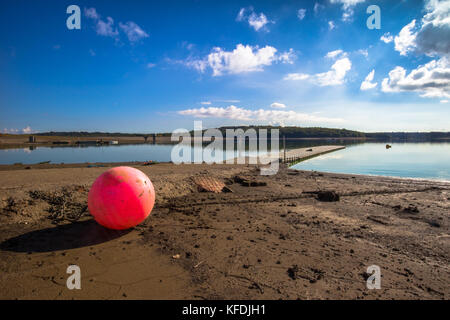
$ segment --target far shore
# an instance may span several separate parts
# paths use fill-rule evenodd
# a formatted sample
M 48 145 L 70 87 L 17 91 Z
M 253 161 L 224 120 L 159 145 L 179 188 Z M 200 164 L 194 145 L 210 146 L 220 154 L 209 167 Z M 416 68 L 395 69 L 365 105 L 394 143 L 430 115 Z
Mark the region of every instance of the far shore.
M 176 144 L 180 142 L 172 141 L 170 136 L 157 136 L 153 139 L 151 135 L 146 136 L 142 135 L 130 136 L 82 136 L 78 137 L 64 136 L 43 136 L 30 134 L 10 135 L 0 134 L 0 149 L 10 149 L 46 147 L 72 147 L 95 146 L 116 146 L 125 145 L 156 144 Z M 377 139 L 369 137 L 304 137 L 300 138 L 286 137 L 286 141 L 326 141 L 330 142 L 335 141 L 362 142 L 366 141 L 375 142 L 390 142 L 394 140 Z M 450 140 L 445 138 L 431 140 L 430 142 L 445 142 Z M 403 142 L 423 142 L 429 140 L 397 140 Z M 281 147 L 283 141 L 281 136 L 279 142 Z M 30 137 L 34 137 L 34 142 L 30 142 Z

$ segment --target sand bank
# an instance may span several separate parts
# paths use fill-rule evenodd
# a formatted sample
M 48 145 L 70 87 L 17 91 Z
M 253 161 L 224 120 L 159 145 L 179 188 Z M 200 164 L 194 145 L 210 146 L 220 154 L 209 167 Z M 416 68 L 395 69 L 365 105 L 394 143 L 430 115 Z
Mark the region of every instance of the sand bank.
M 113 232 L 99 227 L 91 218 L 85 207 L 89 188 L 94 179 L 109 167 L 84 167 L 8 170 L 0 171 L 0 273 L 0 299 L 129 299 L 165 299 L 169 298 L 224 299 L 449 299 L 450 253 L 449 217 L 450 184 L 446 183 L 287 170 L 284 166 L 275 176 L 261 176 L 256 166 L 238 165 L 183 165 L 161 164 L 146 166 L 134 164 L 153 180 L 157 196 L 156 205 L 151 215 L 142 225 L 125 232 Z M 200 192 L 194 177 L 203 177 L 224 182 L 231 192 L 217 193 Z M 66 267 L 72 264 L 80 265 L 82 275 L 82 290 L 67 290 L 65 283 L 67 278 Z M 367 267 L 374 264 L 380 266 L 382 277 L 381 290 L 366 289 Z M 318 191 L 333 190 L 339 197 L 339 201 L 327 202 L 318 200 Z

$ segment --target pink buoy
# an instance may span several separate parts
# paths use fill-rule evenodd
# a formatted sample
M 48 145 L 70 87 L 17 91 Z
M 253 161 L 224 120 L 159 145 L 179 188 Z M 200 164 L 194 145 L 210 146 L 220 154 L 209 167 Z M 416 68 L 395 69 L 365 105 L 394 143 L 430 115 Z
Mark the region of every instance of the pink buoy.
M 110 169 L 99 176 L 93 184 L 89 192 L 88 199 L 88 207 L 90 212 L 98 223 L 107 228 L 118 230 L 128 229 L 137 225 L 146 219 L 151 212 L 153 208 L 155 200 L 155 192 L 151 180 L 141 171 L 131 167 L 122 166 Z

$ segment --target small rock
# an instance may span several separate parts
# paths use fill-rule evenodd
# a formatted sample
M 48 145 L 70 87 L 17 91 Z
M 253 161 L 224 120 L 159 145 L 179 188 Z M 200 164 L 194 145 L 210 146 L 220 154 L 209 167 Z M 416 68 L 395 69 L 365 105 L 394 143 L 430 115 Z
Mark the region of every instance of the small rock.
M 404 213 L 408 213 L 415 214 L 420 212 L 418 208 L 416 208 L 418 207 L 410 204 L 409 207 L 403 209 L 402 212 Z
M 366 282 L 367 280 L 367 279 L 372 275 L 366 272 L 364 272 L 360 274 L 364 279 Z
M 336 192 L 332 191 L 319 191 L 317 194 L 317 200 L 324 202 L 335 202 L 340 200 L 340 198 L 338 194 Z
M 293 280 L 296 280 L 297 278 L 297 274 L 299 270 L 297 265 L 293 265 L 293 266 L 287 269 L 287 273 L 289 277 Z
M 429 223 L 428 221 L 429 225 L 433 227 L 440 228 L 441 226 L 438 222 L 434 221 L 429 221 Z

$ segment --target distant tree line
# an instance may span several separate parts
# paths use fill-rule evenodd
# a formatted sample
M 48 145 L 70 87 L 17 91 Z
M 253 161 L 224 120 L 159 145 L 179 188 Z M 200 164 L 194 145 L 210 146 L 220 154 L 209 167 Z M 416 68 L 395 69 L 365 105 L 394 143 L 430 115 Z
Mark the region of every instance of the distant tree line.
M 226 129 L 244 129 L 242 130 L 254 129 L 258 132 L 259 129 L 280 129 L 279 133 L 280 137 L 293 138 L 363 138 L 381 140 L 413 140 L 418 141 L 422 140 L 427 141 L 431 140 L 450 139 L 450 132 L 382 132 L 366 133 L 358 131 L 334 128 L 310 127 L 300 127 L 290 126 L 286 127 L 272 126 L 227 126 L 218 128 L 222 133 L 225 138 Z M 141 137 L 150 136 L 154 133 L 147 133 L 93 132 L 87 132 L 83 131 L 77 132 L 73 131 L 69 132 L 52 132 L 37 133 L 33 135 L 44 136 L 77 137 Z M 157 137 L 167 136 L 171 136 L 171 132 L 167 133 L 155 133 Z M 191 135 L 194 133 L 191 130 Z
M 347 138 L 364 138 L 365 136 L 363 132 L 354 131 L 345 129 L 324 128 L 318 127 L 299 127 L 291 126 L 287 127 L 271 126 L 250 126 L 246 127 L 221 127 L 219 128 L 225 136 L 226 129 L 236 129 L 241 128 L 245 130 L 252 128 L 258 132 L 259 129 L 268 129 L 268 133 L 270 129 L 278 129 L 280 137 L 284 136 L 287 138 Z
M 39 136 L 47 136 L 70 137 L 139 137 L 150 136 L 154 134 L 157 136 L 170 136 L 172 133 L 131 133 L 109 132 L 92 132 L 80 131 L 60 132 L 56 132 L 53 131 L 49 132 L 45 132 L 32 134 Z

